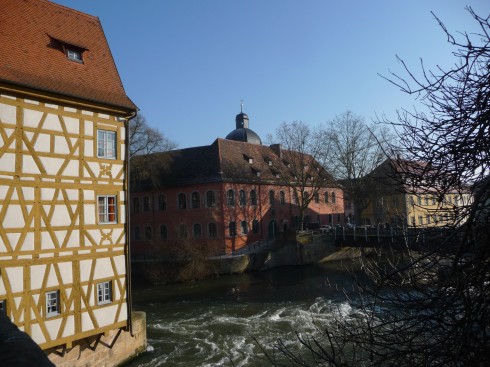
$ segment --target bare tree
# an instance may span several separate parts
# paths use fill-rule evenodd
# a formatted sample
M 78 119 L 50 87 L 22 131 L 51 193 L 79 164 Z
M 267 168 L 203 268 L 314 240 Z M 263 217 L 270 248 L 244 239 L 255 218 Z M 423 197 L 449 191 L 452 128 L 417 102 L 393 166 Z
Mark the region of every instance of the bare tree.
M 474 200 L 455 207 L 455 213 L 459 218 L 436 239 L 418 247 L 408 246 L 402 253 L 383 248 L 384 261 L 363 259 L 363 264 L 368 280 L 359 283 L 358 296 L 350 300 L 356 312 L 349 317 L 339 314 L 332 323 L 321 328 L 317 336 L 299 337 L 310 359 L 290 352 L 289 348 L 279 343 L 277 347 L 292 365 L 311 366 L 485 366 L 490 365 L 490 200 L 489 158 L 490 143 L 490 17 L 480 17 L 470 8 L 466 9 L 480 27 L 480 32 L 471 36 L 466 33 L 458 34 L 462 41 L 457 40 L 436 16 L 438 23 L 446 33 L 448 42 L 455 47 L 456 63 L 447 70 L 428 71 L 422 66 L 420 78 L 402 63 L 408 76 L 403 77 L 393 74 L 387 79 L 406 93 L 415 94 L 424 106 L 423 112 L 400 111 L 397 121 L 383 121 L 394 126 L 402 139 L 401 158 L 396 162 L 404 170 L 403 175 L 414 187 L 419 183 L 428 190 L 436 191 L 441 198 L 456 188 L 462 193 L 471 193 Z M 274 354 L 271 359 L 274 365 L 284 365 Z
M 149 126 L 144 116 L 139 113 L 135 118 L 130 121 L 129 134 L 129 151 L 130 157 L 137 155 L 152 154 L 150 153 L 161 152 L 171 150 L 176 148 L 177 144 L 166 137 L 159 131 Z
M 327 137 L 333 146 L 329 154 L 329 167 L 336 179 L 341 181 L 345 193 L 354 204 L 356 216 L 355 220 L 359 225 L 361 222 L 360 214 L 369 204 L 376 192 L 377 184 L 369 174 L 386 159 L 386 153 L 388 149 L 388 142 L 392 136 L 387 128 L 380 125 L 366 123 L 363 118 L 350 111 L 346 111 L 328 123 L 328 132 Z
M 300 121 L 295 121 L 290 123 L 284 122 L 276 130 L 275 142 L 281 145 L 281 157 L 283 164 L 277 167 L 280 171 L 278 173 L 279 179 L 284 186 L 289 188 L 297 202 L 299 211 L 300 227 L 303 228 L 304 217 L 304 213 L 315 196 L 319 195 L 320 190 L 328 187 L 337 186 L 333 179 L 332 175 L 325 169 L 328 153 L 330 150 L 330 142 L 326 137 L 326 131 L 320 127 L 311 128 L 306 124 Z M 274 138 L 268 137 L 270 141 Z

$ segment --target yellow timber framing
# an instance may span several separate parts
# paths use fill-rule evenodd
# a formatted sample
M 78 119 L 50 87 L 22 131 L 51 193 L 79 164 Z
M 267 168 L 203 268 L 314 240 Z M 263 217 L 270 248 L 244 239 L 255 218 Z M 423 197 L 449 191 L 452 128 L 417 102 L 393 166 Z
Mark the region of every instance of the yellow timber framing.
M 6 309 L 13 322 L 30 334 L 34 332 L 42 336 L 41 348 L 46 349 L 65 345 L 71 346 L 74 341 L 122 328 L 131 328 L 131 318 L 128 206 L 128 167 L 127 144 L 129 121 L 137 111 L 124 107 L 112 106 L 8 84 L 0 81 L 0 107 L 7 106 L 15 109 L 15 121 L 0 121 L 0 160 L 5 156 L 16 157 L 13 171 L 0 166 L 0 189 L 4 198 L 0 203 L 0 274 L 4 294 L 0 294 L 0 300 L 6 300 Z M 100 192 L 117 195 L 118 222 L 114 224 L 99 224 L 97 220 L 97 196 Z M 97 159 L 97 127 L 117 132 L 116 159 Z M 45 293 L 53 290 L 60 291 L 60 314 L 47 318 Z M 99 305 L 96 301 L 97 283 L 109 280 L 112 284 L 112 303 Z M 28 124 L 24 124 L 26 110 L 35 111 L 40 120 Z M 100 323 L 97 312 L 111 308 L 111 320 Z M 59 120 L 59 129 L 51 129 L 47 124 L 47 115 L 55 115 Z M 3 226 L 4 222 L 14 212 L 22 225 Z M 51 159 L 61 163 L 56 170 L 50 172 L 46 162 Z M 69 130 L 67 120 L 78 122 L 78 128 Z M 62 207 L 64 224 L 55 223 Z M 59 153 L 57 145 L 61 141 L 67 152 Z M 36 168 L 25 173 L 25 162 Z M 47 142 L 41 151 L 35 148 L 42 141 Z M 84 153 L 87 146 L 93 147 L 91 156 Z M 102 267 L 109 275 L 97 275 Z M 12 278 L 21 273 L 21 287 L 18 279 Z M 75 162 L 76 175 L 70 165 Z M 87 207 L 94 208 L 87 213 Z M 49 245 L 43 245 L 47 238 Z

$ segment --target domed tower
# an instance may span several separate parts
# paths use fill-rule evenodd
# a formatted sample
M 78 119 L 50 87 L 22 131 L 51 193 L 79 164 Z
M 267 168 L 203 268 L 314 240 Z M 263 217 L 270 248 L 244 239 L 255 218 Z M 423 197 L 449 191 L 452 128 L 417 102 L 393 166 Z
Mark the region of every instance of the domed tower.
M 253 144 L 261 145 L 262 143 L 260 138 L 253 130 L 249 129 L 249 119 L 247 114 L 242 112 L 243 104 L 241 107 L 241 112 L 237 115 L 235 120 L 236 122 L 236 129 L 229 133 L 226 137 L 227 140 L 231 140 L 245 142 Z

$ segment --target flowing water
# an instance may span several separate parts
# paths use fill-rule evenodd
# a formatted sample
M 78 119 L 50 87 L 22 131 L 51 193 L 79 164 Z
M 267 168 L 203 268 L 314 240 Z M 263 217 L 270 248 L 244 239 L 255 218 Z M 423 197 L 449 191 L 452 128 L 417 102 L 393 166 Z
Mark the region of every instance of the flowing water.
M 339 312 L 346 317 L 354 311 L 347 299 L 345 292 L 353 289 L 353 280 L 340 262 L 328 264 L 279 268 L 263 272 L 228 276 L 192 283 L 158 286 L 136 285 L 133 289 L 134 310 L 146 311 L 147 323 L 148 351 L 127 365 L 132 367 L 183 366 L 187 367 L 210 366 L 270 366 L 262 348 L 272 355 L 274 345 L 280 340 L 289 348 L 297 351 L 300 347 L 296 333 L 303 335 L 315 335 L 317 328 L 324 329 L 332 320 L 332 312 Z

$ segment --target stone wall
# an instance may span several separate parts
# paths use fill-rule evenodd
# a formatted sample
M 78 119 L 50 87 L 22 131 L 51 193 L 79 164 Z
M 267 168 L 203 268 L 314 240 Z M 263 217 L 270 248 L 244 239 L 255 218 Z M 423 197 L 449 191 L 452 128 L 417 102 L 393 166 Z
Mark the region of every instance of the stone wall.
M 62 348 L 46 350 L 49 359 L 58 367 L 111 367 L 120 365 L 135 357 L 146 350 L 147 345 L 146 332 L 146 314 L 143 312 L 132 312 L 132 320 L 133 336 L 131 336 L 129 331 L 125 331 L 121 329 L 111 331 L 106 335 L 81 340 L 73 344 L 72 348 L 63 352 Z

